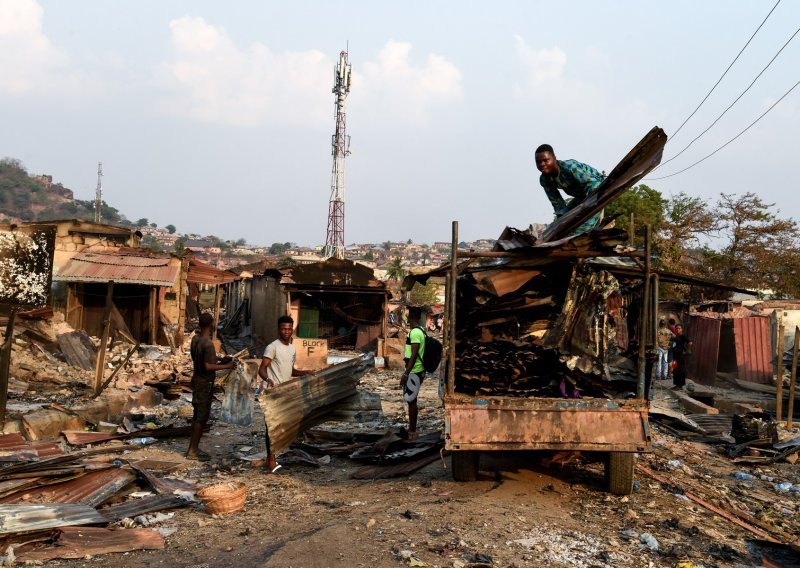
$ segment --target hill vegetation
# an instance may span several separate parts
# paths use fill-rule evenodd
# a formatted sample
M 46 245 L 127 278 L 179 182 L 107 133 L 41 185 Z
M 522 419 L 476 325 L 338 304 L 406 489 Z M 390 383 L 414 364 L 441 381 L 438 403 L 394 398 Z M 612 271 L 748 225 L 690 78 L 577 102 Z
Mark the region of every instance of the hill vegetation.
M 58 183 L 53 183 L 50 176 L 31 176 L 21 161 L 11 158 L 3 158 L 0 162 L 0 221 L 43 221 L 59 219 L 71 219 L 94 220 L 94 203 L 89 200 L 75 200 L 73 191 Z M 102 202 L 102 218 L 105 223 L 124 225 L 130 225 L 126 218 L 116 209 Z

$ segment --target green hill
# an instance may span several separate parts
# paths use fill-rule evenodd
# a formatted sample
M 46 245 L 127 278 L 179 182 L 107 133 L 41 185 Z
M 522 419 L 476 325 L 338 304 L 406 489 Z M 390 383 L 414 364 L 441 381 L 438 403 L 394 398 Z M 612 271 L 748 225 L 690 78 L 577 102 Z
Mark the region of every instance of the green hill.
M 21 161 L 11 158 L 0 159 L 0 221 L 44 221 L 58 219 L 71 219 L 94 220 L 94 201 L 75 200 L 73 191 L 58 183 L 52 183 L 52 176 L 31 176 Z M 129 221 L 114 208 L 103 202 L 101 215 L 104 223 L 130 225 Z

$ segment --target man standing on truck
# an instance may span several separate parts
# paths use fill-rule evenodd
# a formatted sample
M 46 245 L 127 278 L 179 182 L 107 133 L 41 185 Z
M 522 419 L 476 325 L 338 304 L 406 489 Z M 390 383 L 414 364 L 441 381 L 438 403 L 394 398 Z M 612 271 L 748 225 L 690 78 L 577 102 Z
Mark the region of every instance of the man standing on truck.
M 410 440 L 416 439 L 417 435 L 416 431 L 418 412 L 417 398 L 423 381 L 425 377 L 425 372 L 423 362 L 426 334 L 420 325 L 421 317 L 421 308 L 411 306 L 408 311 L 408 321 L 410 330 L 406 340 L 404 359 L 406 363 L 405 369 L 400 382 L 404 392 L 403 397 L 408 405 L 409 425 L 408 436 Z
M 552 147 L 548 144 L 542 144 L 536 149 L 535 158 L 537 169 L 541 172 L 540 183 L 552 205 L 557 219 L 578 205 L 597 189 L 606 177 L 591 166 L 574 160 L 557 160 Z M 578 234 L 592 229 L 598 226 L 604 216 L 601 210 L 585 222 L 573 234 Z M 572 198 L 565 201 L 559 190 L 563 191 Z
M 296 350 L 292 340 L 294 324 L 293 319 L 287 315 L 278 318 L 278 338 L 266 347 L 258 372 L 259 377 L 266 382 L 266 388 L 271 388 L 288 381 L 293 377 L 308 375 L 310 371 L 300 371 L 294 368 L 296 360 Z M 269 432 L 266 432 L 267 455 L 266 468 L 271 472 L 275 473 L 282 467 L 276 463 L 276 456 L 272 453 L 270 445 Z

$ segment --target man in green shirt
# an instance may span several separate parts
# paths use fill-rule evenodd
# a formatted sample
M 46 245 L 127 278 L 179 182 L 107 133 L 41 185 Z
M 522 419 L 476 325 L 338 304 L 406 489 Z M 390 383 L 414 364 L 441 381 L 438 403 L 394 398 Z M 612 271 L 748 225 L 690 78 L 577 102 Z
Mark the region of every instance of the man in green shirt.
M 409 425 L 409 439 L 415 439 L 417 435 L 416 431 L 418 412 L 417 398 L 423 381 L 425 377 L 425 372 L 423 362 L 426 335 L 420 326 L 421 316 L 421 309 L 417 307 L 410 307 L 408 313 L 408 323 L 411 328 L 406 340 L 404 359 L 406 363 L 405 370 L 401 378 L 401 386 L 404 391 L 403 399 L 408 403 Z

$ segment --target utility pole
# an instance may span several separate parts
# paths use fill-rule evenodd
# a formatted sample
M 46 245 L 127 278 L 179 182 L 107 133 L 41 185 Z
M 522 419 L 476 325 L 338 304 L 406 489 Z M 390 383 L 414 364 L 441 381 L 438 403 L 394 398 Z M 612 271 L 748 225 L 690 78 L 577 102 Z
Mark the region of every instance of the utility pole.
M 329 257 L 344 258 L 344 215 L 345 193 L 345 158 L 349 153 L 350 138 L 346 133 L 346 123 L 345 102 L 351 86 L 351 66 L 348 62 L 348 51 L 341 51 L 338 64 L 334 67 L 335 80 L 332 92 L 336 95 L 336 125 L 335 132 L 332 138 L 332 151 L 333 159 L 331 191 L 324 256 Z
M 102 192 L 102 176 L 103 178 L 102 162 L 99 162 L 98 164 L 96 193 L 94 207 L 94 221 L 99 223 L 101 220 Z

